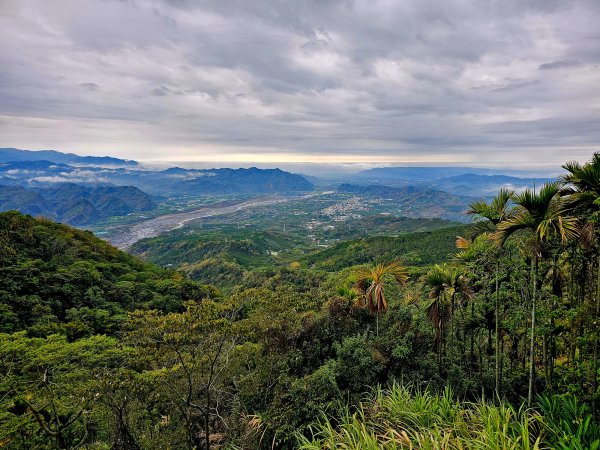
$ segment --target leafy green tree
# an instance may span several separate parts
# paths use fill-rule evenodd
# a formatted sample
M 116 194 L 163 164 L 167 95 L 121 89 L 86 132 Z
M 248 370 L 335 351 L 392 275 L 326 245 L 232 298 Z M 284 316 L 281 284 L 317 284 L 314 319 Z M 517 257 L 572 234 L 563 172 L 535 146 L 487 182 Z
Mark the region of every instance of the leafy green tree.
M 185 424 L 188 446 L 210 450 L 212 443 L 211 439 L 224 427 L 223 420 L 230 408 L 231 394 L 228 387 L 227 380 L 232 356 L 236 348 L 237 337 L 232 327 L 232 321 L 237 313 L 215 302 L 206 300 L 199 303 L 188 302 L 183 313 L 162 314 L 157 311 L 139 311 L 132 313 L 128 326 L 127 340 L 138 347 L 142 355 L 148 361 L 147 376 L 153 377 L 160 386 L 166 399 L 165 406 L 169 412 L 169 420 L 181 420 Z
M 467 279 L 464 275 L 461 267 L 449 265 L 435 265 L 427 274 L 425 278 L 426 285 L 430 288 L 429 295 L 430 302 L 427 307 L 427 311 L 428 317 L 434 327 L 436 333 L 435 344 L 438 355 L 441 356 L 441 351 L 444 341 L 444 331 L 447 323 L 450 327 L 450 353 L 454 350 L 453 344 L 455 340 L 453 322 L 455 308 L 461 305 L 463 301 L 471 299 L 473 295 Z M 461 303 L 457 303 L 460 299 Z
M 116 339 L 104 336 L 95 336 L 69 343 L 64 336 L 54 335 L 47 338 L 30 338 L 21 332 L 10 335 L 0 335 L 0 390 L 3 394 L 0 404 L 1 416 L 0 435 L 6 436 L 19 449 L 19 440 L 26 436 L 29 443 L 64 449 L 74 449 L 90 443 L 94 433 L 104 440 L 109 440 L 109 428 L 103 420 L 102 408 L 98 403 L 98 379 L 102 376 L 112 376 L 113 372 L 127 365 L 133 350 L 120 344 Z M 31 448 L 26 443 L 25 448 Z
M 598 370 L 598 360 L 600 356 L 600 335 L 598 328 L 600 317 L 600 251 L 598 247 L 600 228 L 600 153 L 596 152 L 590 161 L 583 164 L 576 161 L 571 161 L 561 166 L 568 172 L 562 177 L 564 185 L 561 190 L 567 212 L 582 221 L 582 244 L 594 249 L 596 256 L 596 281 L 593 294 L 594 302 L 592 311 L 594 319 L 591 326 L 594 336 L 592 373 L 593 379 L 593 411 L 596 416 L 598 412 Z

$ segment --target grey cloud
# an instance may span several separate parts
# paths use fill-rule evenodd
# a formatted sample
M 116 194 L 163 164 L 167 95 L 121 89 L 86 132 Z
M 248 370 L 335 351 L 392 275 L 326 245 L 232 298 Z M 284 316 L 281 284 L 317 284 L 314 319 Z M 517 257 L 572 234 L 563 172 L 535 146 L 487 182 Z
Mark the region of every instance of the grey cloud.
M 492 89 L 492 91 L 498 92 L 515 90 L 527 87 L 534 85 L 540 84 L 540 80 L 509 80 L 503 85 L 499 87 Z
M 559 69 L 569 67 L 577 67 L 581 65 L 581 62 L 580 62 L 576 60 L 559 60 L 561 61 L 556 61 L 548 63 L 541 64 L 539 67 L 540 70 L 548 70 Z
M 87 83 L 80 83 L 80 86 L 84 89 L 91 91 L 95 91 L 99 89 L 101 87 L 95 83 L 89 82 L 85 82 Z
M 600 61 L 600 2 L 589 0 L 574 2 L 532 0 L 482 1 L 468 0 L 387 2 L 374 0 L 281 1 L 209 0 L 201 2 L 182 0 L 78 0 L 79 8 L 70 8 L 71 0 L 58 0 L 52 4 L 30 0 L 13 1 L 0 15 L 0 131 L 7 145 L 26 147 L 49 146 L 70 150 L 113 149 L 114 155 L 132 158 L 207 158 L 217 154 L 253 158 L 257 154 L 316 159 L 322 156 L 392 158 L 422 155 L 447 159 L 454 154 L 475 161 L 519 146 L 534 161 L 537 149 L 563 149 L 575 145 L 591 154 L 600 139 L 597 127 L 600 73 L 594 66 Z
M 158 96 L 177 95 L 184 95 L 184 92 L 180 90 L 174 90 L 168 87 L 164 86 L 159 86 L 161 87 L 153 88 L 151 92 L 153 96 Z

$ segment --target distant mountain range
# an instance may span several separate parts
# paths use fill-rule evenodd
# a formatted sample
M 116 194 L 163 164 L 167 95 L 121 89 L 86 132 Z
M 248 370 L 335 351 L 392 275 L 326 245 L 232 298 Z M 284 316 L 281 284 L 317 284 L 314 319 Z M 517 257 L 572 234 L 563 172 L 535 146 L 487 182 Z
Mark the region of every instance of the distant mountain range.
M 553 178 L 522 178 L 504 175 L 483 175 L 470 173 L 449 177 L 443 178 L 433 181 L 430 185 L 437 189 L 461 195 L 476 196 L 482 196 L 486 197 L 493 196 L 497 193 L 499 189 L 504 188 L 519 192 L 527 188 L 532 188 L 541 186 L 545 183 L 555 181 Z
M 134 186 L 103 186 L 89 187 L 68 183 L 60 183 L 44 188 L 27 188 L 20 186 L 8 186 L 0 185 L 0 211 L 15 210 L 35 216 L 42 216 L 73 225 L 85 225 L 110 216 L 121 216 L 134 212 L 149 211 L 156 208 L 156 203 L 146 194 Z
M 416 218 L 438 218 L 451 220 L 464 221 L 469 220 L 465 213 L 469 206 L 477 198 L 466 196 L 461 196 L 425 187 L 417 186 L 396 187 L 381 185 L 362 185 L 342 184 L 337 189 L 337 193 L 349 194 L 367 199 L 378 200 L 394 209 L 397 215 Z
M 88 185 L 104 184 L 134 186 L 153 195 L 257 194 L 283 194 L 312 191 L 315 186 L 302 176 L 277 169 L 259 169 L 254 167 L 246 169 L 187 169 L 176 167 L 164 170 L 147 170 L 139 167 L 137 162 L 105 157 L 84 157 L 52 151 L 33 151 L 10 149 L 0 149 L 0 185 L 41 186 L 59 182 L 69 182 Z
M 541 185 L 556 179 L 549 177 L 531 177 L 527 171 L 511 170 L 499 174 L 497 170 L 466 167 L 386 167 L 366 170 L 358 173 L 352 179 L 357 184 L 381 184 L 391 186 L 424 186 L 444 191 L 452 194 L 476 197 L 493 197 L 499 189 L 506 188 L 519 191 Z
M 55 163 L 72 164 L 95 165 L 124 166 L 136 166 L 140 163 L 134 161 L 105 156 L 100 157 L 94 156 L 81 156 L 70 153 L 64 153 L 53 150 L 41 150 L 35 151 L 10 148 L 0 148 L 0 163 L 5 162 L 32 161 L 50 161 Z
M 508 176 L 529 178 L 538 176 L 540 175 L 531 171 L 511 169 L 495 169 L 453 166 L 449 167 L 427 166 L 403 166 L 401 167 L 383 167 L 370 169 L 358 172 L 353 178 L 360 179 L 368 179 L 372 181 L 383 180 L 402 180 L 414 182 L 436 180 L 451 177 L 465 175 L 508 175 Z
M 172 168 L 156 173 L 169 189 L 183 193 L 206 194 L 231 194 L 236 193 L 253 194 L 284 193 L 305 192 L 314 190 L 314 185 L 300 175 L 294 174 L 277 169 L 260 169 L 253 167 L 246 169 L 232 169 L 228 168 L 214 169 L 192 169 Z
M 442 178 L 470 173 L 475 174 L 488 174 L 492 173 L 489 169 L 485 169 L 464 167 L 416 167 L 407 166 L 405 167 L 383 167 L 370 169 L 359 172 L 355 175 L 358 178 L 374 180 L 404 180 L 413 182 L 434 180 Z
M 89 224 L 106 217 L 154 209 L 156 205 L 150 196 L 254 195 L 293 194 L 313 191 L 316 186 L 303 176 L 278 169 L 241 168 L 191 169 L 175 167 L 164 170 L 149 170 L 132 161 L 109 157 L 82 156 L 50 150 L 35 151 L 0 148 L 0 210 L 17 209 L 23 212 L 43 215 L 75 225 Z M 340 193 L 381 200 L 396 215 L 418 218 L 440 218 L 465 221 L 464 212 L 475 198 L 492 197 L 502 186 L 519 191 L 529 187 L 541 185 L 551 178 L 518 177 L 519 171 L 511 171 L 511 175 L 494 173 L 491 169 L 464 167 L 385 167 L 366 170 L 352 176 L 351 180 L 336 189 Z
M 289 194 L 314 190 L 314 185 L 301 176 L 277 169 L 262 170 L 257 168 L 241 169 L 185 169 L 176 167 L 165 170 L 145 170 L 139 167 L 137 162 L 107 157 L 84 157 L 52 151 L 34 151 L 0 148 L 0 212 L 14 209 L 28 214 L 44 216 L 73 225 L 86 225 L 111 216 L 122 216 L 133 212 L 148 211 L 157 207 L 151 196 L 184 195 L 248 195 Z

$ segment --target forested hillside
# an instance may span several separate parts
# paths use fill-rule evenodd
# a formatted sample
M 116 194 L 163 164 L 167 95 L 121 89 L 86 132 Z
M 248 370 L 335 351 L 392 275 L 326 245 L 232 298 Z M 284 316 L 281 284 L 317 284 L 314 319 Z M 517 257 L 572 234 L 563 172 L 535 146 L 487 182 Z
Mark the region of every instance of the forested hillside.
M 74 225 L 85 225 L 114 216 L 122 216 L 135 212 L 151 211 L 157 206 L 150 196 L 133 186 L 84 186 L 71 183 L 56 183 L 45 187 L 27 188 L 20 186 L 5 186 L 0 184 L 0 211 L 17 210 L 25 214 L 50 218 L 54 220 Z
M 0 426 L 0 442 L 9 448 L 98 448 L 131 449 L 177 448 L 520 449 L 599 449 L 599 388 L 600 244 L 597 222 L 600 211 L 600 154 L 587 164 L 568 163 L 563 181 L 520 193 L 503 190 L 490 202 L 473 202 L 468 213 L 479 220 L 472 226 L 353 240 L 288 261 L 270 260 L 267 251 L 281 235 L 255 235 L 245 248 L 238 242 L 183 240 L 181 246 L 191 276 L 210 260 L 225 263 L 211 276 L 196 277 L 218 286 L 209 287 L 116 250 L 88 233 L 13 212 L 0 214 Z M 177 264 L 176 243 L 167 241 L 164 256 Z
M 403 261 L 420 270 L 432 264 L 443 262 L 456 253 L 455 241 L 457 235 L 468 232 L 468 226 L 442 222 L 414 219 L 397 220 L 374 218 L 360 223 L 375 231 L 378 224 L 383 224 L 385 230 L 394 229 L 398 236 L 377 235 L 370 237 L 344 241 L 327 248 L 307 244 L 305 238 L 300 233 L 277 230 L 259 231 L 232 227 L 223 229 L 203 229 L 192 233 L 181 231 L 139 241 L 131 247 L 130 252 L 163 266 L 173 266 L 187 273 L 193 279 L 215 284 L 226 290 L 239 285 L 242 279 L 261 279 L 267 274 L 281 269 L 289 270 L 290 266 L 304 267 L 319 272 L 332 272 L 357 265 L 372 262 L 383 262 L 402 257 Z M 428 229 L 435 228 L 431 231 L 402 232 L 416 228 Z
M 182 311 L 186 300 L 197 300 L 216 295 L 214 289 L 197 285 L 177 274 L 146 263 L 114 248 L 87 231 L 81 231 L 43 219 L 34 219 L 16 212 L 0 213 L 0 331 L 7 332 L 26 330 L 29 335 L 43 337 L 53 333 L 64 334 L 71 338 L 86 336 L 96 333 L 111 334 L 117 331 L 127 312 L 138 308 L 151 309 L 155 308 L 167 311 Z

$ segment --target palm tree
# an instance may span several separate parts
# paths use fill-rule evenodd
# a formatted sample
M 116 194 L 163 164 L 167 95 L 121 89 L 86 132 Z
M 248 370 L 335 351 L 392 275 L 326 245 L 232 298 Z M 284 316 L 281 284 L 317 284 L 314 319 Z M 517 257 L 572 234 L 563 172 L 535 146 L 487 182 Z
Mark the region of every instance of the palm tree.
M 361 267 L 356 270 L 356 277 L 357 279 L 356 286 L 359 291 L 363 295 L 369 309 L 376 317 L 376 335 L 378 336 L 378 328 L 379 315 L 387 310 L 387 303 L 384 292 L 384 286 L 387 280 L 393 280 L 402 286 L 408 281 L 408 273 L 406 268 L 396 261 L 386 265 L 382 264 Z
M 429 297 L 432 300 L 429 304 L 427 310 L 428 317 L 432 324 L 435 330 L 435 349 L 439 359 L 441 353 L 441 349 L 443 341 L 443 326 L 449 315 L 445 293 L 445 289 L 447 281 L 447 277 L 444 269 L 440 265 L 435 265 L 426 275 L 425 283 L 430 288 Z
M 568 162 L 562 166 L 568 173 L 562 177 L 564 183 L 561 193 L 565 200 L 566 207 L 571 214 L 583 218 L 587 224 L 583 229 L 589 233 L 584 233 L 589 236 L 588 242 L 592 248 L 597 247 L 598 237 L 598 225 L 600 221 L 600 153 L 596 152 L 590 161 L 584 164 L 574 161 Z M 596 249 L 596 264 L 597 276 L 594 296 L 594 311 L 596 320 L 600 315 L 600 252 Z M 598 384 L 598 357 L 600 342 L 600 338 L 597 336 L 593 351 L 593 392 L 597 392 Z M 592 402 L 594 414 L 597 415 L 597 399 L 594 395 Z
M 546 183 L 537 194 L 534 190 L 527 189 L 520 194 L 512 195 L 512 201 L 516 206 L 513 212 L 497 225 L 493 237 L 498 244 L 502 245 L 508 237 L 517 232 L 522 231 L 526 232 L 531 236 L 530 248 L 533 254 L 532 261 L 532 291 L 531 324 L 530 359 L 528 395 L 528 407 L 532 403 L 535 353 L 535 326 L 536 316 L 537 282 L 540 259 L 545 256 L 545 244 L 552 239 L 558 239 L 562 242 L 577 235 L 577 222 L 575 218 L 563 216 L 564 207 L 559 195 L 560 187 L 558 183 Z
M 446 265 L 435 265 L 427 274 L 425 280 L 426 285 L 430 287 L 429 299 L 433 300 L 429 303 L 427 310 L 429 320 L 432 322 L 436 332 L 435 340 L 436 350 L 439 356 L 441 347 L 443 343 L 443 331 L 445 322 L 449 322 L 451 328 L 450 332 L 451 344 L 453 341 L 454 330 L 452 320 L 455 308 L 459 299 L 470 299 L 473 295 L 466 279 L 460 268 Z
M 501 189 L 493 200 L 489 203 L 482 200 L 471 204 L 467 214 L 475 216 L 484 220 L 478 222 L 480 232 L 494 232 L 498 224 L 509 217 L 511 213 L 510 202 L 514 195 L 514 191 L 506 189 Z
M 584 164 L 574 161 L 568 162 L 562 166 L 568 173 L 562 177 L 564 183 L 560 193 L 564 197 L 567 208 L 572 209 L 578 209 L 582 212 L 592 216 L 600 212 L 600 204 L 597 199 L 600 199 L 600 153 L 595 153 L 591 161 Z M 596 221 L 597 217 L 592 218 Z
M 478 222 L 480 232 L 487 234 L 495 232 L 498 224 L 508 219 L 511 213 L 510 201 L 515 192 L 507 189 L 501 189 L 493 200 L 489 203 L 482 201 L 478 201 L 471 204 L 467 214 L 483 219 Z M 499 328 L 499 286 L 500 254 L 495 254 L 496 262 L 495 266 L 496 270 L 495 283 L 495 389 L 496 395 L 499 399 L 500 393 L 500 361 Z

